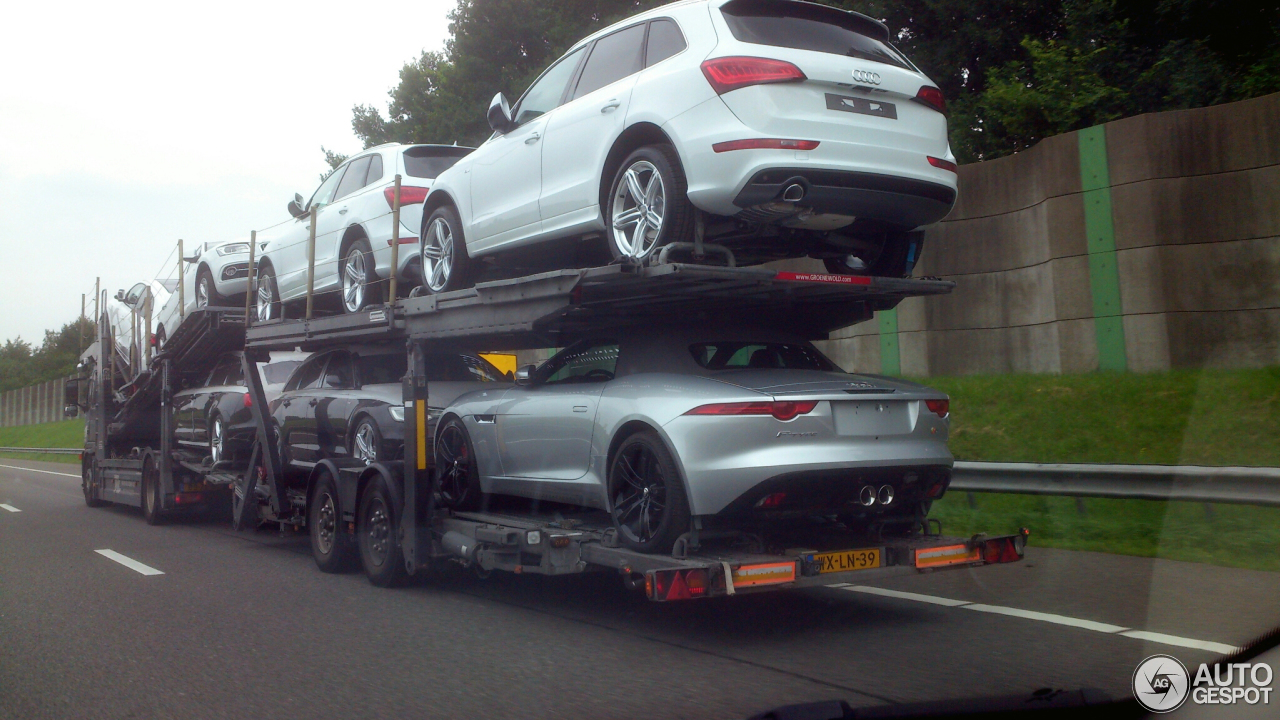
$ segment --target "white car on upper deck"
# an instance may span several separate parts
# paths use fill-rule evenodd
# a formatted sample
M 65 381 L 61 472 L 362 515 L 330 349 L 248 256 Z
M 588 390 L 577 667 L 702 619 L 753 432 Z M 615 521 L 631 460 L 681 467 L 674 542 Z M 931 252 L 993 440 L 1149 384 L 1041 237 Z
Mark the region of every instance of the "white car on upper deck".
M 559 240 L 574 243 L 602 236 L 614 258 L 646 259 L 665 244 L 692 240 L 700 227 L 706 241 L 730 248 L 740 265 L 802 255 L 822 259 L 832 273 L 909 274 L 919 249 L 919 234 L 909 231 L 944 218 L 956 201 L 956 161 L 949 147 L 944 99 L 934 83 L 892 46 L 886 25 L 861 14 L 795 0 L 696 0 L 669 4 L 630 18 L 581 40 L 544 72 L 511 108 L 499 93 L 487 113 L 495 133 L 478 149 L 439 177 L 426 201 L 422 248 L 426 290 L 440 292 L 468 286 L 479 256 L 528 258 L 527 246 Z M 569 244 L 562 248 L 549 254 L 568 257 Z

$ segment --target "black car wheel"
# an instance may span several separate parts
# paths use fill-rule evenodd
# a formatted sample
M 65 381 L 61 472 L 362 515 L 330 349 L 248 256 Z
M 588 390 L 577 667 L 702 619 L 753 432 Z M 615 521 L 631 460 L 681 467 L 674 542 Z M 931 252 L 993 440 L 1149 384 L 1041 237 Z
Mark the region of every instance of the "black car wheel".
M 472 510 L 481 507 L 483 496 L 479 480 L 478 466 L 469 436 L 461 420 L 452 417 L 438 433 L 435 452 L 438 491 L 443 505 L 458 510 Z
M 393 587 L 404 583 L 408 577 L 398 537 L 398 524 L 391 493 L 384 478 L 378 475 L 371 479 L 360 499 L 357 517 L 357 535 L 360 560 L 367 577 L 372 584 L 382 587 Z
M 313 557 L 320 570 L 327 573 L 344 572 L 354 568 L 356 555 L 352 540 L 342 529 L 338 489 L 333 477 L 328 471 L 321 471 L 313 491 L 308 509 L 308 525 Z
M 673 458 L 660 438 L 653 431 L 644 431 L 632 435 L 622 442 L 610 463 L 609 480 L 612 518 L 622 544 L 627 548 L 645 553 L 669 553 L 678 537 L 689 530 L 691 517 L 683 485 Z

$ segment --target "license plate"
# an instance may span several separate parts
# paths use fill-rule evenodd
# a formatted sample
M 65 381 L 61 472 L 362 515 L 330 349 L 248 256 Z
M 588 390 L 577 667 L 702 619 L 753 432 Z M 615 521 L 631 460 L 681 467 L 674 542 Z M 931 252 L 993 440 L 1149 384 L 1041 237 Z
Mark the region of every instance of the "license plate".
M 825 97 L 827 109 L 897 120 L 896 106 L 892 103 L 871 100 L 863 98 L 843 96 L 827 93 Z
M 957 545 L 920 549 L 915 550 L 915 566 L 921 569 L 979 562 L 983 559 L 977 547 L 970 548 L 965 545 Z
M 815 554 L 813 559 L 820 564 L 820 574 L 870 569 L 881 567 L 881 552 L 880 548 L 874 548 Z

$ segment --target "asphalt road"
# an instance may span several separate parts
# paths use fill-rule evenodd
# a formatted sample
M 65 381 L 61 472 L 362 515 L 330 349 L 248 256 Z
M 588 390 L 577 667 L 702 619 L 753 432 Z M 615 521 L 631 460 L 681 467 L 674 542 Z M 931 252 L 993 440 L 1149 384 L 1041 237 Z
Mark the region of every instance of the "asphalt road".
M 1212 659 L 1221 648 L 1243 644 L 1280 622 L 1280 574 L 1102 554 L 1031 548 L 1020 564 L 892 578 L 861 585 L 658 605 L 626 591 L 614 575 L 547 578 L 496 574 L 485 582 L 461 570 L 447 571 L 401 590 L 375 589 L 360 574 L 324 575 L 314 567 L 305 535 L 267 531 L 234 533 L 220 523 L 183 521 L 150 528 L 135 508 L 85 508 L 73 465 L 0 459 L 0 718 L 272 717 L 283 718 L 439 717 L 444 718 L 740 718 L 780 704 L 839 698 L 857 706 L 1029 692 L 1037 688 L 1098 688 L 1125 698 L 1137 662 L 1154 653 L 1171 653 L 1188 665 Z M 162 574 L 144 574 L 99 552 L 105 550 Z

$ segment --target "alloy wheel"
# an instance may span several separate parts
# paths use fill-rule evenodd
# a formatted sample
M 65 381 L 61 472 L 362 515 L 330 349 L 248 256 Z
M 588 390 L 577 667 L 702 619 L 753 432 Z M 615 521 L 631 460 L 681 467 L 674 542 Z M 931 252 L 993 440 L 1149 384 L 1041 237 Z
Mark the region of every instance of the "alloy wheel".
M 225 443 L 223 423 L 221 418 L 215 418 L 210 429 L 210 456 L 213 464 L 215 465 L 222 461 L 225 457 Z
M 612 234 L 615 245 L 621 255 L 638 260 L 645 258 L 654 248 L 662 230 L 666 209 L 666 199 L 665 187 L 660 173 L 654 164 L 646 160 L 641 160 L 634 163 L 625 171 L 612 200 L 611 214 Z
M 353 456 L 367 465 L 377 461 L 377 441 L 373 426 L 368 423 L 362 423 L 358 429 L 354 438 Z
M 196 289 L 196 305 L 197 309 L 203 309 L 208 307 L 210 303 L 210 298 L 211 294 L 207 277 L 202 277 L 197 284 Z
M 337 525 L 335 503 L 333 497 L 328 493 L 324 493 L 319 511 L 317 541 L 320 552 L 324 555 L 330 554 L 334 549 Z
M 423 265 L 423 276 L 428 287 L 434 292 L 442 292 L 448 283 L 452 272 L 453 252 L 453 236 L 448 224 L 444 219 L 439 217 L 434 220 L 423 239 L 422 259 Z
M 356 312 L 363 307 L 368 276 L 364 254 L 359 248 L 353 248 L 348 255 L 342 277 L 342 287 L 344 308 L 348 312 Z
M 469 485 L 470 461 L 469 450 L 466 439 L 461 428 L 451 423 L 441 433 L 437 446 L 436 456 L 441 473 L 438 485 L 442 499 L 449 505 L 457 505 L 464 501 Z
M 650 450 L 641 445 L 634 445 L 621 452 L 614 461 L 614 475 L 618 480 L 612 505 L 612 513 L 618 527 L 633 541 L 643 543 L 652 540 L 659 530 L 667 501 L 667 481 L 656 458 Z
M 271 285 L 268 281 L 270 276 L 268 278 L 259 280 L 259 286 L 257 292 L 257 317 L 259 321 L 269 320 L 273 319 L 271 314 L 275 299 Z

